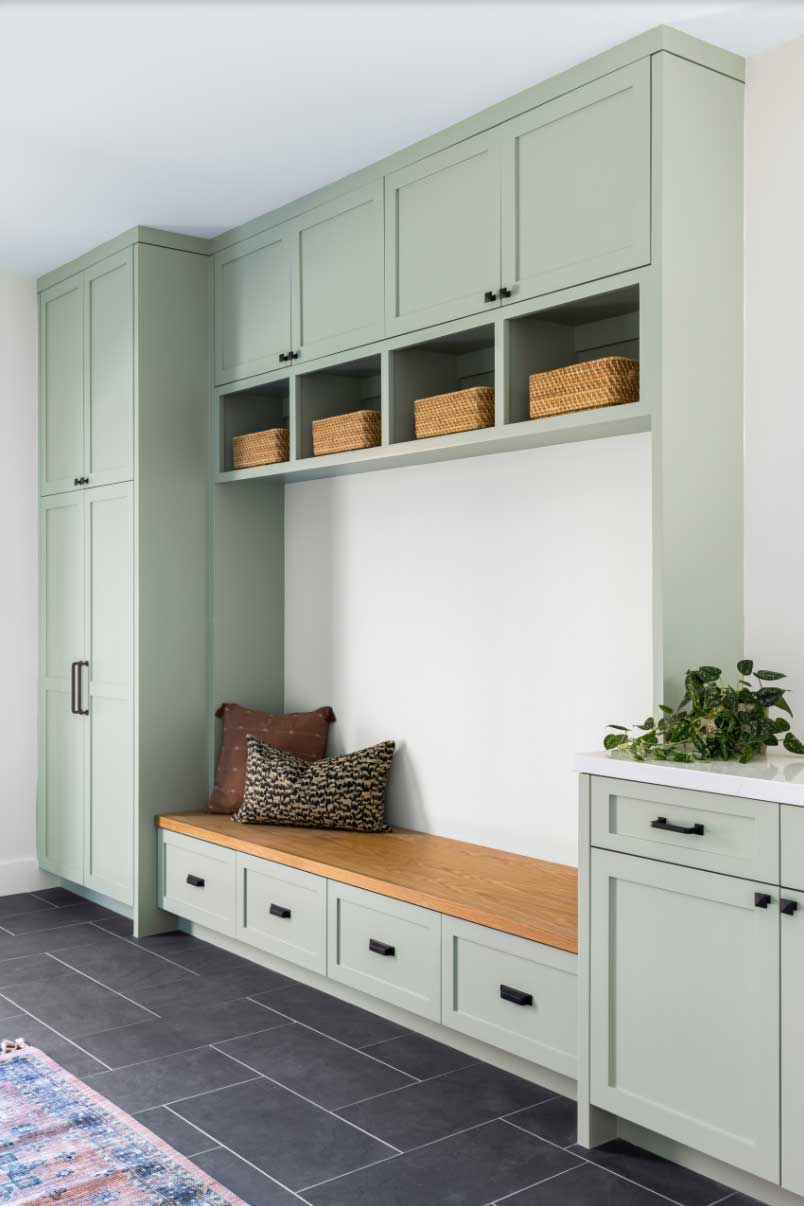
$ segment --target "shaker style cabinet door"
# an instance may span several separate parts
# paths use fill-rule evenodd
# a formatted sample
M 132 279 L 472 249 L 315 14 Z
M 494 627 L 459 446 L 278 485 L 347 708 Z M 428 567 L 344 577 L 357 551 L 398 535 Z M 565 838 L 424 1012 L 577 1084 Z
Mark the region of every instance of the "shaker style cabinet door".
M 291 351 L 291 280 L 290 235 L 288 225 L 283 224 L 216 253 L 214 270 L 216 383 L 221 384 L 266 372 L 281 367 L 279 356 Z
M 779 1182 L 779 1039 L 779 889 L 775 886 L 593 849 L 591 903 L 591 1091 L 592 1104 L 768 1180 Z
M 130 483 L 87 490 L 84 496 L 85 622 L 88 636 L 83 688 L 90 738 L 86 786 L 85 885 L 127 905 L 133 901 L 133 721 L 132 681 L 133 669 L 133 489 Z
M 43 292 L 40 297 L 39 327 L 40 331 L 39 363 L 40 417 L 40 487 L 42 495 L 76 489 L 76 480 L 84 474 L 84 307 L 83 274 L 79 273 Z
M 782 1135 L 781 1182 L 783 1188 L 804 1196 L 804 1146 L 801 1141 L 804 1130 L 804 1027 L 802 1023 L 802 1001 L 804 997 L 804 892 L 781 888 L 781 930 L 782 996 L 781 1005 L 782 1033 L 781 1042 L 782 1090 L 781 1095 Z
M 384 260 L 383 181 L 379 180 L 311 211 L 292 223 L 293 313 L 293 348 L 303 359 L 336 352 L 380 339 L 384 333 Z
M 85 758 L 88 744 L 87 717 L 78 713 L 78 674 L 86 669 L 78 664 L 85 656 L 83 495 L 76 491 L 51 496 L 42 501 L 40 511 L 40 686 L 39 696 L 40 760 L 38 783 L 38 840 L 39 862 L 46 870 L 77 883 L 83 883 Z
M 130 247 L 122 253 L 102 261 L 85 272 L 84 301 L 85 377 L 84 472 L 92 487 L 133 479 L 134 381 L 134 318 L 133 253 Z
M 502 252 L 502 284 L 511 290 L 511 303 L 533 296 L 590 281 L 650 262 L 650 62 L 645 59 L 568 93 L 504 124 L 501 128 L 503 229 Z
M 466 140 L 397 171 L 386 178 L 387 237 L 386 248 L 387 333 L 391 335 L 497 308 L 500 279 L 500 190 L 499 135 L 494 130 Z

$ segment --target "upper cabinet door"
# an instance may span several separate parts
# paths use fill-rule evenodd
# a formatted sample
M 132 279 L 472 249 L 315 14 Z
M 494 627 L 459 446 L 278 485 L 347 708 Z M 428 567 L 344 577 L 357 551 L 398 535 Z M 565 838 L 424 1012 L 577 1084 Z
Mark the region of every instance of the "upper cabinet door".
M 293 346 L 303 359 L 323 355 L 381 339 L 384 333 L 384 258 L 383 181 L 379 180 L 366 187 L 313 210 L 293 223 Z
M 267 372 L 280 367 L 279 357 L 291 351 L 291 267 L 289 226 L 285 223 L 219 252 L 215 257 L 215 337 L 216 383 L 220 384 Z
M 83 274 L 79 273 L 45 291 L 40 297 L 40 486 L 42 494 L 59 493 L 76 487 L 76 479 L 84 474 L 84 309 Z
M 390 335 L 496 308 L 500 277 L 500 185 L 499 140 L 496 130 L 466 140 L 395 172 L 386 178 L 388 227 L 387 243 L 387 330 Z M 495 295 L 487 302 L 486 293 Z
M 85 349 L 85 474 L 92 486 L 131 480 L 133 476 L 134 382 L 134 321 L 133 250 L 129 248 L 121 254 L 108 258 L 85 272 L 85 316 L 84 327 Z
M 502 125 L 503 254 L 502 285 L 511 290 L 511 302 L 586 282 L 650 262 L 650 64 L 647 58 L 545 104 Z

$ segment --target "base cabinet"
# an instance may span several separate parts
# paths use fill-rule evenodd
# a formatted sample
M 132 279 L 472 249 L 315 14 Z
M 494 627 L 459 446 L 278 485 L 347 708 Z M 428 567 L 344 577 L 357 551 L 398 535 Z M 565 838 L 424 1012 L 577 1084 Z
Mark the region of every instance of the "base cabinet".
M 804 1128 L 804 1016 L 801 1008 L 804 997 L 804 893 L 783 887 L 780 911 L 781 941 L 781 1049 L 782 1053 L 781 1076 L 782 1146 L 781 1167 L 781 1183 L 784 1188 L 804 1197 L 804 1144 L 801 1139 Z M 796 808 L 785 811 L 801 813 L 804 821 L 804 810 Z

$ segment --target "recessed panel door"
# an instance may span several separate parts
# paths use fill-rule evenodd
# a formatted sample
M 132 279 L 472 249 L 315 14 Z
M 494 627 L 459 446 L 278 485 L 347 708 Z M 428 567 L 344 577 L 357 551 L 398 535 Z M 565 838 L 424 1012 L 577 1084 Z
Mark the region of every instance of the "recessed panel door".
M 86 370 L 85 471 L 91 487 L 133 479 L 134 381 L 134 329 L 133 252 L 130 247 L 124 252 L 103 261 L 85 272 L 85 346 Z
M 286 356 L 291 350 L 291 265 L 289 227 L 285 224 L 238 243 L 216 254 L 214 271 L 216 384 L 220 384 L 271 371 L 282 366 L 279 356 Z
M 39 322 L 40 341 L 39 356 L 40 428 L 40 488 L 42 495 L 78 489 L 76 479 L 83 477 L 85 461 L 84 436 L 84 319 L 83 274 L 79 273 L 43 292 L 40 297 Z

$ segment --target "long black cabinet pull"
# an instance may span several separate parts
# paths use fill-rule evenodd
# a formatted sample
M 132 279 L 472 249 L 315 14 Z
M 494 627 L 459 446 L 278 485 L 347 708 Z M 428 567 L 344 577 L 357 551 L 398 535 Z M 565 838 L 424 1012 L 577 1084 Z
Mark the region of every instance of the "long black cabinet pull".
M 186 878 L 186 883 L 191 886 L 200 888 L 204 888 L 205 884 L 205 879 L 189 873 Z
M 786 898 L 780 898 L 780 910 L 783 915 L 792 915 L 797 911 L 799 906 L 797 901 Z
M 77 677 L 79 662 L 75 661 L 71 665 L 71 711 L 73 715 L 78 715 L 78 696 Z
M 668 822 L 667 818 L 660 816 L 651 822 L 651 827 L 660 830 L 690 835 L 695 835 L 702 836 L 704 833 L 704 825 L 700 823 L 695 823 L 690 826 L 681 826 Z
M 274 903 L 270 905 L 269 913 L 274 916 L 284 919 L 291 919 L 291 909 Z
M 76 714 L 85 716 L 89 716 L 89 708 L 84 708 L 82 697 L 82 670 L 89 667 L 89 661 L 85 660 L 81 660 L 75 663 L 77 669 L 76 676 L 77 685 L 76 696 Z
M 533 998 L 532 994 L 504 985 L 500 985 L 500 998 L 519 1006 L 533 1006 Z
M 385 956 L 395 956 L 395 946 L 383 942 L 375 939 L 370 939 L 369 944 L 370 951 Z

